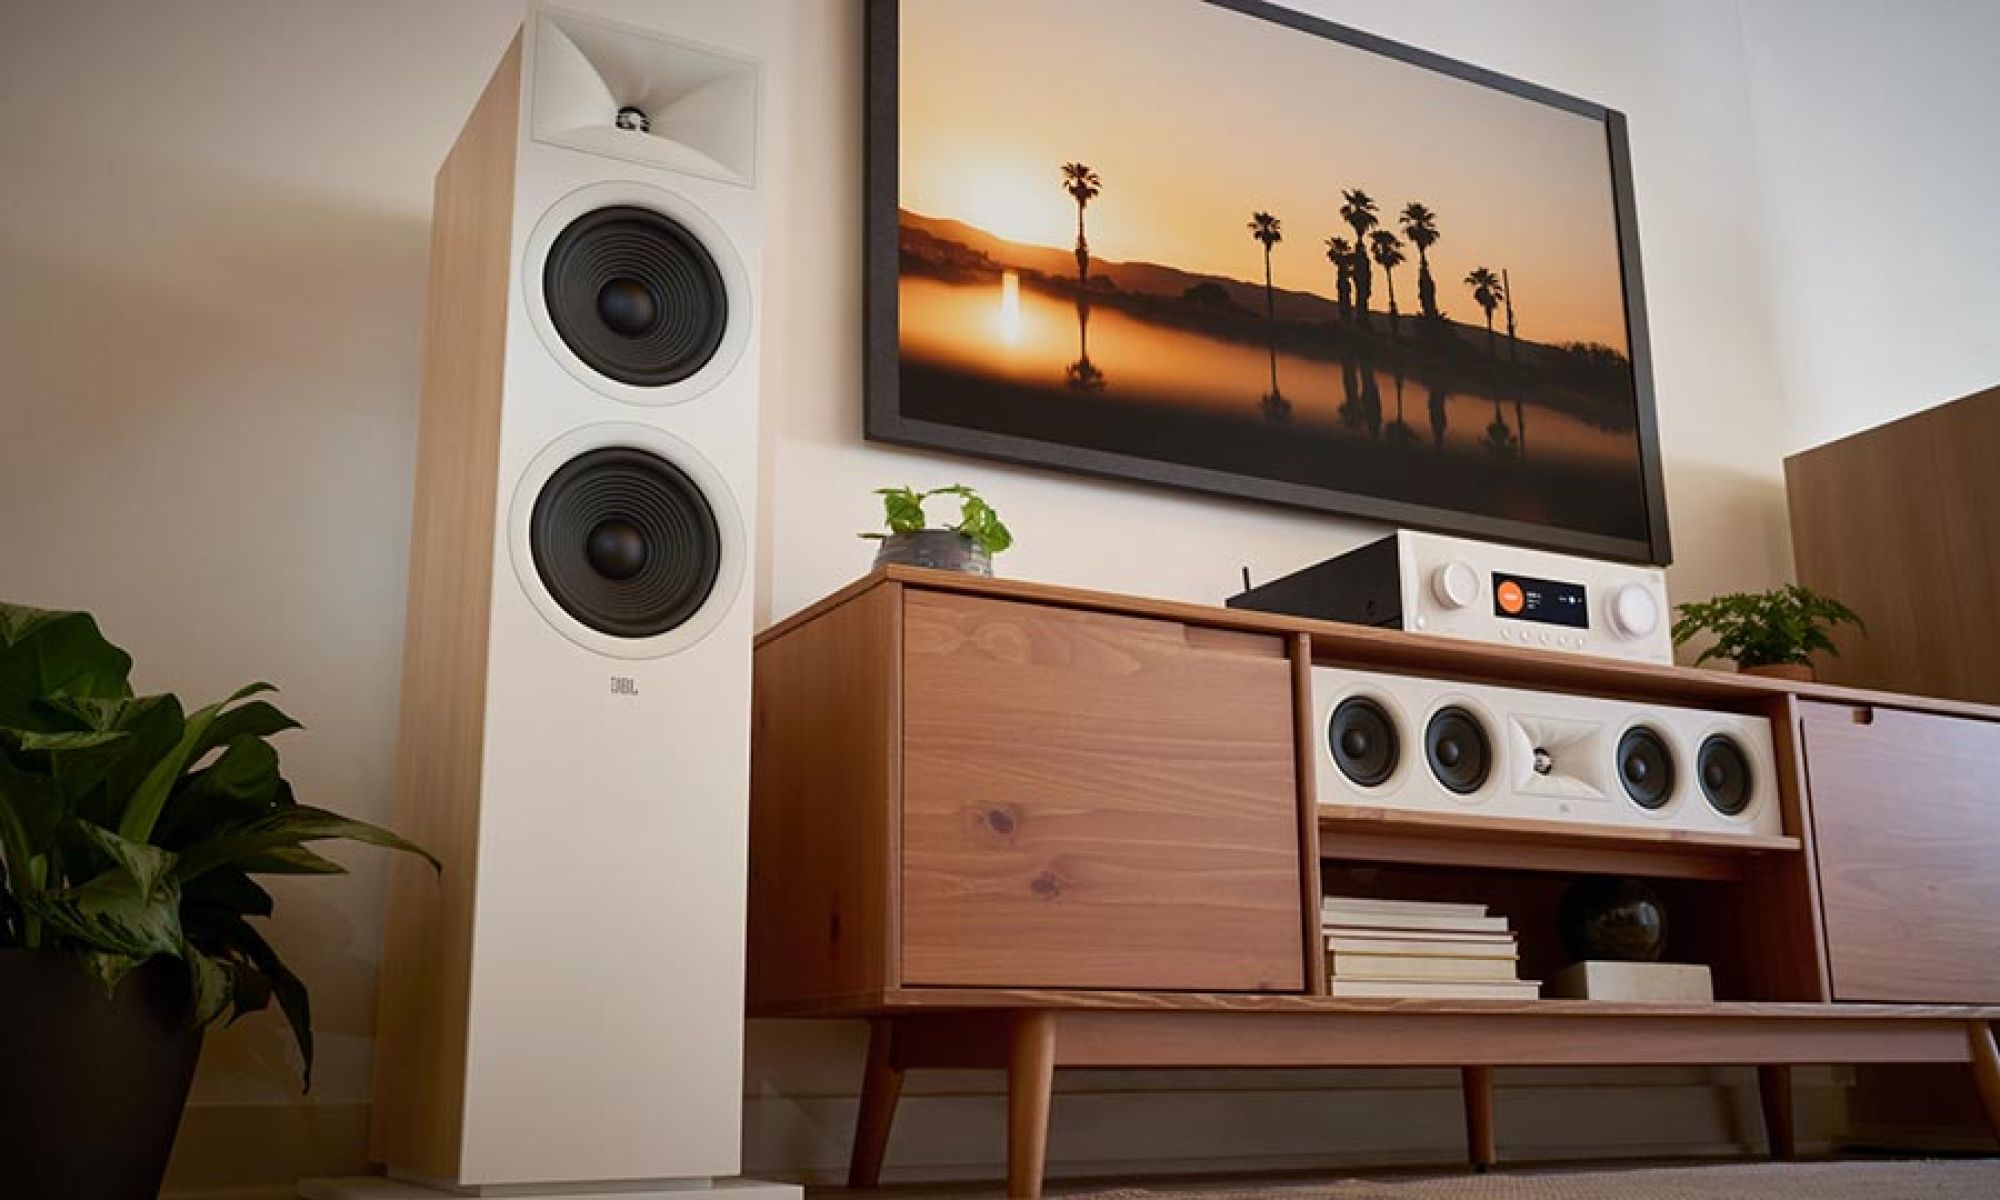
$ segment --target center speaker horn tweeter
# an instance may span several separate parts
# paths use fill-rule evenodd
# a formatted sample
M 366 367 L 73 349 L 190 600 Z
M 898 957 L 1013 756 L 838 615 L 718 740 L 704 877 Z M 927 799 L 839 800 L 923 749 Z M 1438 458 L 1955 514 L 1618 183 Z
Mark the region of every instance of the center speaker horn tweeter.
M 1783 834 L 1769 720 L 1749 715 L 1316 666 L 1310 677 L 1319 746 L 1315 784 L 1319 803 L 1451 814 L 1464 819 L 1511 818 L 1630 828 L 1687 830 L 1725 838 L 1757 839 Z
M 562 9 L 533 6 L 436 177 L 395 822 L 446 860 L 443 877 L 399 871 L 391 882 L 377 1051 L 373 1151 L 394 1176 L 463 1192 L 672 1195 L 740 1170 L 752 557 L 758 438 L 764 59 L 782 45 L 784 5 L 723 0 L 575 0 Z

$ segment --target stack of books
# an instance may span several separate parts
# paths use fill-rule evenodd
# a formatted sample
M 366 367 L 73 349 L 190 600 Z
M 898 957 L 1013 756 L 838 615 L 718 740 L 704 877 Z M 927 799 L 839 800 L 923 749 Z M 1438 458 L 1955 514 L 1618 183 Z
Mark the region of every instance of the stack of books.
M 1322 922 L 1329 976 L 1329 994 L 1338 997 L 1390 997 L 1484 999 L 1533 999 L 1539 995 L 1539 982 L 1518 979 L 1518 947 L 1505 915 L 1492 915 L 1484 905 L 1327 896 L 1322 898 Z

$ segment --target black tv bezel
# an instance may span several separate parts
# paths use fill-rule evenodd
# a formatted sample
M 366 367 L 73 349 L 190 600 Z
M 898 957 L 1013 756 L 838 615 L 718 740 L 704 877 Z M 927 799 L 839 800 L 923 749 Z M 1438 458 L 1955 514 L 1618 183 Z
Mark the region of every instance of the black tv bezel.
M 964 454 L 1016 464 L 1248 499 L 1396 525 L 1614 559 L 1666 566 L 1671 557 L 1626 119 L 1615 109 L 1260 0 L 1183 0 L 1223 8 L 1595 120 L 1604 125 L 1615 208 L 1647 538 L 1620 538 L 1419 504 L 908 418 L 900 409 L 899 258 L 899 12 L 903 0 L 867 0 L 865 153 L 864 436 L 871 441 Z

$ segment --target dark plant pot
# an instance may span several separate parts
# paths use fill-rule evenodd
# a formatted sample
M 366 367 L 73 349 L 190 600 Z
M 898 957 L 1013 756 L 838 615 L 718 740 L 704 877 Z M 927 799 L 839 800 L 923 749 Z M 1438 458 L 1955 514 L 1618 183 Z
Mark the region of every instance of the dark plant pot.
M 62 952 L 0 949 L 0 1137 L 0 1192 L 10 1200 L 152 1200 L 160 1188 L 201 1047 L 202 1031 L 193 1025 L 185 967 L 173 959 L 157 958 L 130 974 L 110 997 L 73 954 Z
M 883 539 L 873 561 L 875 568 L 893 564 L 954 571 L 983 576 L 992 576 L 991 557 L 987 550 L 965 535 L 946 529 L 928 529 L 910 534 L 895 534 Z
M 1816 677 L 1812 664 L 1796 663 L 1779 663 L 1744 666 L 1738 668 L 1741 674 L 1769 677 L 1801 682 L 1812 682 Z

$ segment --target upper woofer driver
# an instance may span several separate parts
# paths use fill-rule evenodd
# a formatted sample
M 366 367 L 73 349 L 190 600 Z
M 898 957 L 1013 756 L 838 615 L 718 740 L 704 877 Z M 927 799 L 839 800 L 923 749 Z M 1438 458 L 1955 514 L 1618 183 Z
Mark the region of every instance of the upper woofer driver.
M 613 205 L 588 212 L 570 222 L 554 240 L 544 260 L 542 286 L 550 322 L 565 345 L 589 368 L 620 383 L 643 387 L 667 386 L 694 376 L 715 356 L 723 341 L 730 313 L 725 279 L 713 255 L 687 226 L 663 213 L 632 205 Z
M 722 565 L 723 543 L 715 513 L 702 489 L 680 468 L 651 452 L 629 447 L 609 447 L 583 452 L 554 471 L 537 495 L 529 521 L 529 545 L 537 575 L 559 607 L 591 630 L 621 638 L 648 638 L 670 632 L 694 617 L 714 590 Z
M 1335 764 L 1346 778 L 1361 787 L 1378 787 L 1393 775 L 1400 758 L 1399 739 L 1394 721 L 1383 705 L 1372 697 L 1354 695 L 1336 705 L 1328 723 L 1328 744 Z
M 1491 756 L 1489 741 L 1483 724 L 1474 713 L 1463 707 L 1452 705 L 1438 710 L 1427 723 L 1425 734 L 1426 761 L 1438 782 L 1452 792 L 1463 795 L 1478 791 L 1485 783 L 1490 772 Z

